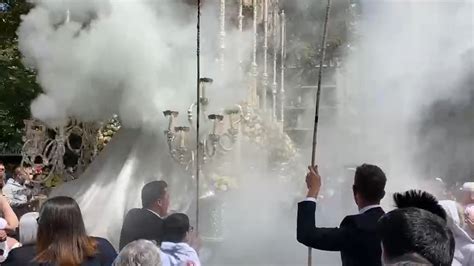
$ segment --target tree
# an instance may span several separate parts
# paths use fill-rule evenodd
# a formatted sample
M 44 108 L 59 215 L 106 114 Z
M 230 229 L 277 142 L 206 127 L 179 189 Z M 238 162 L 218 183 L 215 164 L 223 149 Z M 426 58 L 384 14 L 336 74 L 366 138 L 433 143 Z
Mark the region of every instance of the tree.
M 23 120 L 30 118 L 30 102 L 42 91 L 36 81 L 36 75 L 34 71 L 26 68 L 22 63 L 21 58 L 21 54 L 18 49 L 18 41 L 16 31 L 21 21 L 21 15 L 27 13 L 32 6 L 24 0 L 12 0 L 5 2 L 10 7 L 0 14 L 0 143 L 11 149 L 21 144 L 22 130 L 24 126 Z

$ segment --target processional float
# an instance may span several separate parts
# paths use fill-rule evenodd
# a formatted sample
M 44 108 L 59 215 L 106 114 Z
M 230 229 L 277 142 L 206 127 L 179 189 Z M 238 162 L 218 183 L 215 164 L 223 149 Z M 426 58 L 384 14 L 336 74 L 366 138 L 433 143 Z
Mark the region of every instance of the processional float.
M 285 91 L 286 24 L 285 11 L 280 9 L 278 0 L 220 0 L 219 33 L 217 37 L 219 51 L 217 61 L 221 69 L 225 69 L 226 29 L 231 26 L 228 9 L 229 5 L 238 5 L 237 27 L 242 37 L 246 29 L 245 25 L 250 24 L 252 33 L 252 52 L 250 66 L 245 66 L 246 59 L 241 48 L 238 52 L 239 67 L 243 71 L 249 69 L 248 75 L 242 75 L 242 80 L 248 84 L 246 101 L 234 105 L 224 109 L 222 113 L 208 113 L 208 107 L 214 103 L 208 96 L 207 88 L 213 84 L 213 79 L 200 76 L 198 59 L 197 97 L 187 111 L 187 125 L 177 125 L 178 110 L 167 110 L 162 113 L 169 124 L 164 133 L 170 155 L 177 164 L 188 172 L 196 187 L 196 202 L 213 201 L 212 190 L 201 193 L 199 183 L 200 174 L 204 177 L 210 174 L 202 172 L 203 166 L 234 150 L 239 145 L 239 140 L 244 134 L 251 139 L 262 133 L 255 129 L 260 120 L 270 120 L 273 126 L 271 134 L 275 134 L 284 139 L 283 143 L 288 143 L 290 152 L 295 152 L 290 139 L 283 131 Z M 22 152 L 22 165 L 26 167 L 36 167 L 40 169 L 35 180 L 40 183 L 62 182 L 78 178 L 100 151 L 100 149 L 120 127 L 119 118 L 115 117 L 110 123 L 82 122 L 72 118 L 66 125 L 53 128 L 48 127 L 39 120 L 25 120 L 25 137 Z M 220 224 L 222 207 L 215 207 L 213 227 L 200 235 L 207 234 L 209 239 L 222 240 L 222 229 Z M 199 204 L 197 204 L 196 228 L 199 229 Z M 199 27 L 198 30 L 197 46 L 199 58 L 200 43 Z M 65 17 L 65 23 L 70 22 L 69 10 Z M 252 10 L 251 16 L 246 16 L 243 10 Z M 198 25 L 200 18 L 200 4 L 198 4 Z M 72 163 L 64 163 L 69 157 Z M 259 56 L 260 54 L 263 62 L 259 62 Z M 203 129 L 210 129 L 204 133 Z
M 25 168 L 33 167 L 35 177 L 32 181 L 38 183 L 42 183 L 51 182 L 54 177 L 60 177 L 66 181 L 74 179 L 78 177 L 92 161 L 97 154 L 99 141 L 98 134 L 100 127 L 98 123 L 92 122 L 80 122 L 73 119 L 69 121 L 67 125 L 53 128 L 47 126 L 43 123 L 34 119 L 24 120 L 25 128 L 24 143 L 21 152 L 22 157 L 21 166 Z M 66 155 L 75 162 L 69 164 L 65 164 Z
M 166 110 L 163 114 L 168 120 L 168 127 L 165 133 L 171 158 L 191 174 L 196 187 L 196 228 L 199 232 L 199 203 L 204 201 L 214 206 L 210 216 L 215 218 L 211 223 L 215 225 L 212 233 L 202 229 L 201 237 L 213 240 L 222 239 L 222 228 L 216 224 L 220 224 L 222 206 L 217 206 L 214 191 L 200 192 L 200 177 L 211 174 L 203 170 L 204 165 L 233 150 L 242 134 L 242 128 L 251 124 L 251 114 L 257 112 L 264 116 L 273 120 L 275 124 L 281 123 L 278 130 L 283 130 L 283 110 L 279 111 L 277 107 L 283 109 L 284 94 L 285 18 L 284 12 L 279 10 L 278 1 L 267 0 L 261 1 L 254 0 L 248 1 L 240 0 L 238 8 L 238 30 L 243 37 L 245 15 L 243 13 L 244 8 L 252 7 L 252 29 L 253 33 L 252 56 L 249 75 L 241 77 L 250 81 L 248 86 L 247 101 L 233 106 L 223 110 L 223 113 L 207 113 L 208 106 L 213 103 L 211 99 L 207 98 L 207 88 L 212 85 L 213 79 L 200 76 L 200 3 L 198 0 L 197 11 L 198 28 L 197 37 L 197 98 L 187 111 L 188 125 L 175 125 L 180 111 L 172 110 Z M 226 35 L 226 8 L 228 0 L 220 0 L 219 34 L 218 38 L 219 46 L 218 62 L 221 69 L 225 69 Z M 273 56 L 273 82 L 271 88 L 269 86 L 269 72 L 268 61 L 269 56 Z M 258 27 L 259 23 L 263 23 L 263 41 L 262 50 L 259 51 Z M 263 52 L 263 68 L 260 81 L 257 56 L 258 52 Z M 245 68 L 242 51 L 238 50 L 238 57 L 241 70 Z M 267 106 L 268 90 L 271 89 L 271 108 Z M 279 73 L 281 77 L 280 94 L 277 98 L 278 78 Z M 272 38 L 273 53 L 269 53 L 269 38 Z M 277 62 L 280 55 L 281 72 L 278 72 Z M 201 128 L 208 128 L 209 132 L 202 134 Z M 268 34 L 270 25 L 272 29 L 272 34 Z M 277 114 L 281 114 L 279 122 L 277 118 Z M 259 12 L 262 18 L 259 22 Z M 195 142 L 192 137 L 196 136 Z M 276 102 L 280 99 L 280 103 Z

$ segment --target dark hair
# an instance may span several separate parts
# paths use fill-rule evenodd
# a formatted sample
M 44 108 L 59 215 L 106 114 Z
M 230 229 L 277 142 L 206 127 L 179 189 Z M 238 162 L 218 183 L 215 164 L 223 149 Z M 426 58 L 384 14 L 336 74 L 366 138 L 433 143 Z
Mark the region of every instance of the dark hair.
M 445 221 L 431 212 L 417 208 L 410 207 L 408 208 L 396 209 L 386 214 L 378 221 L 377 230 L 383 245 L 385 255 L 388 260 L 392 260 L 407 254 L 415 253 L 423 257 L 434 265 L 441 266 L 450 266 L 454 255 L 455 241 L 452 233 L 446 225 Z
M 357 168 L 355 174 L 353 190 L 358 193 L 366 200 L 370 203 L 378 203 L 384 197 L 385 193 L 385 187 L 387 179 L 384 173 L 378 166 L 367 164 L 363 164 Z
M 409 190 L 402 193 L 395 193 L 393 196 L 394 201 L 397 208 L 402 208 L 413 207 L 422 209 L 430 212 L 438 216 L 446 222 L 447 214 L 445 210 L 438 202 L 435 196 L 427 192 L 419 190 Z
M 189 219 L 187 215 L 182 213 L 174 213 L 169 216 L 164 220 L 163 229 L 164 234 L 163 237 L 163 241 L 178 243 L 183 241 L 186 237 L 186 233 L 191 230 Z
M 38 220 L 37 247 L 37 255 L 35 259 L 38 263 L 49 263 L 60 266 L 66 265 L 71 266 L 78 266 L 89 257 L 92 257 L 97 254 L 97 242 L 92 238 L 87 236 L 81 212 L 79 207 L 75 200 L 69 197 L 60 196 L 48 199 L 41 208 Z
M 159 180 L 161 181 L 153 181 L 146 184 L 142 189 L 141 195 L 142 201 L 142 206 L 145 208 L 149 208 L 156 201 L 163 198 L 165 195 L 167 191 L 167 184 L 165 181 Z

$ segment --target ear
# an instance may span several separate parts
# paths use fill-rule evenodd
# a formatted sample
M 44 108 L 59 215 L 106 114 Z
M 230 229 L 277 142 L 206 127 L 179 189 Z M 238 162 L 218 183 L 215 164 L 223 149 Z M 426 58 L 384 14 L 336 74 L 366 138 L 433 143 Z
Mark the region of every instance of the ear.
M 384 191 L 383 190 L 381 197 L 382 200 L 385 196 L 386 192 Z

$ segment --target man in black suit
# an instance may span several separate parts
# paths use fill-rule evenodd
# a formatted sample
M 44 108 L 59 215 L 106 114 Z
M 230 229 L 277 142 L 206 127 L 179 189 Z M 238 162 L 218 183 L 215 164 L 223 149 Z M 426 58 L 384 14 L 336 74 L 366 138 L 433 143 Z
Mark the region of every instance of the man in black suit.
M 355 215 L 346 216 L 341 223 L 339 228 L 323 228 L 315 226 L 315 220 L 316 202 L 321 186 L 321 178 L 316 167 L 309 167 L 309 172 L 306 177 L 306 181 L 308 189 L 307 198 L 298 204 L 297 227 L 297 240 L 301 243 L 309 247 L 321 250 L 332 251 L 341 251 L 342 265 L 347 266 L 377 266 L 382 265 L 381 258 L 381 245 L 380 240 L 377 235 L 377 222 L 384 212 L 380 206 L 380 202 L 385 194 L 386 177 L 383 171 L 378 167 L 374 165 L 363 164 L 356 169 L 353 187 L 353 191 L 354 199 L 359 209 L 359 214 Z
M 167 183 L 164 181 L 152 181 L 144 186 L 141 193 L 142 203 L 143 208 L 139 209 L 140 208 L 131 209 L 127 214 L 124 220 L 120 237 L 119 250 L 129 243 L 139 239 L 151 240 L 156 241 L 158 245 L 161 243 L 163 232 L 163 220 L 167 214 L 170 201 L 170 197 L 167 188 Z

